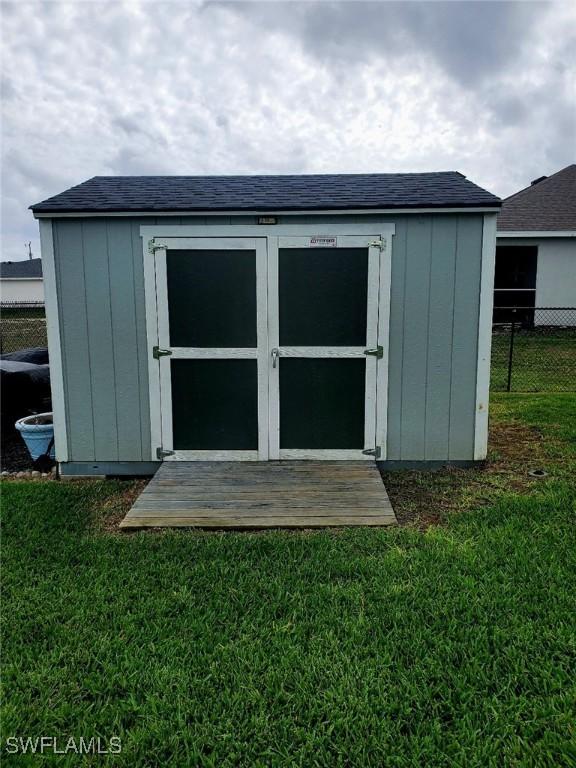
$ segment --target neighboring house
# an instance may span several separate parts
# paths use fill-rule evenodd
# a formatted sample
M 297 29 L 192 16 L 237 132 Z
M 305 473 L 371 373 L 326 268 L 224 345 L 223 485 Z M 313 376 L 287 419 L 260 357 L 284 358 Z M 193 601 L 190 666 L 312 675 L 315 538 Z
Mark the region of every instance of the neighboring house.
M 528 309 L 521 312 L 523 317 L 535 316 L 531 309 L 535 307 L 576 307 L 576 163 L 550 176 L 537 178 L 527 187 L 504 200 L 498 219 L 494 304 L 495 310 L 494 317 L 497 322 L 510 319 L 510 311 L 498 308 L 521 307 Z M 553 313 L 537 313 L 536 324 L 554 324 Z
M 5 302 L 44 302 L 44 292 L 42 270 L 42 262 L 40 258 L 11 262 L 0 262 L 0 301 Z
M 494 257 L 499 199 L 456 172 L 295 176 L 167 177 L 97 177 L 31 207 L 39 220 L 45 280 L 56 454 L 64 474 L 152 474 L 160 461 L 321 459 L 380 460 L 389 468 L 472 462 L 486 457 Z

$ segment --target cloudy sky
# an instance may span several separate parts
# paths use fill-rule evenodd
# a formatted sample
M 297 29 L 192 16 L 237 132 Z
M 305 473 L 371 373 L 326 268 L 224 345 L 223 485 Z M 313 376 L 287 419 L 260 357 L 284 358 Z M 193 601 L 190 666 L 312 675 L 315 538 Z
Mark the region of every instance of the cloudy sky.
M 82 2 L 18 2 L 2 2 L 2 260 L 25 258 L 28 239 L 38 256 L 37 226 L 27 206 L 94 175 L 135 174 L 314 173 L 324 172 L 457 170 L 502 197 L 576 160 L 576 3 L 518 2 L 267 2 Z

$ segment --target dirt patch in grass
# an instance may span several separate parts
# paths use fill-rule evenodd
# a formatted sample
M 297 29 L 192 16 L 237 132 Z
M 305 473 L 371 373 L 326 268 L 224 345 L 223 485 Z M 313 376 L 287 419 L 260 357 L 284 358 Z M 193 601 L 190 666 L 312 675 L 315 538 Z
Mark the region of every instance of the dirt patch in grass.
M 94 513 L 94 528 L 96 532 L 109 534 L 113 533 L 120 534 L 119 524 L 130 509 L 147 484 L 148 480 L 127 480 L 119 482 L 120 487 L 117 493 L 110 496 L 97 504 Z
M 494 502 L 497 495 L 507 493 L 529 494 L 542 483 L 542 479 L 529 474 L 530 470 L 543 469 L 549 474 L 560 474 L 568 460 L 562 459 L 562 442 L 542 433 L 539 429 L 514 421 L 495 421 L 491 427 L 488 459 L 482 466 L 468 469 L 448 467 L 438 471 L 398 471 L 382 473 L 388 493 L 400 525 L 416 527 L 423 530 L 431 526 L 444 524 L 449 514 L 466 510 Z M 94 516 L 94 529 L 97 533 L 127 535 L 119 530 L 119 524 L 146 485 L 147 480 L 122 481 L 118 491 L 97 503 Z
M 497 422 L 491 427 L 488 459 L 481 467 L 469 469 L 448 467 L 438 471 L 399 471 L 382 473 L 387 490 L 400 525 L 411 525 L 422 529 L 444 523 L 449 513 L 467 510 L 475 506 L 492 503 L 497 493 L 508 492 L 528 494 L 542 482 L 541 478 L 530 476 L 529 471 L 542 468 L 549 473 L 552 462 L 555 469 L 561 468 L 557 459 L 551 460 L 550 449 L 554 441 L 549 435 L 545 438 L 537 428 L 514 422 Z

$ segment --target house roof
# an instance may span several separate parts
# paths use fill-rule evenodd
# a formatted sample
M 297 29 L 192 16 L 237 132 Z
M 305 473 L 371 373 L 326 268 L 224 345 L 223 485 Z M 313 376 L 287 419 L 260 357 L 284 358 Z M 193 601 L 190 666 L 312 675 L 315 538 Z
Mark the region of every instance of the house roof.
M 216 211 L 291 211 L 404 208 L 500 207 L 500 199 L 474 184 L 458 172 L 325 175 L 244 176 L 139 176 L 95 177 L 31 207 L 35 213 L 93 212 Z
M 576 164 L 572 164 L 552 175 L 535 180 L 530 186 L 505 199 L 498 218 L 497 231 L 576 231 Z
M 0 262 L 0 278 L 5 279 L 42 278 L 42 264 L 41 257 L 29 260 Z

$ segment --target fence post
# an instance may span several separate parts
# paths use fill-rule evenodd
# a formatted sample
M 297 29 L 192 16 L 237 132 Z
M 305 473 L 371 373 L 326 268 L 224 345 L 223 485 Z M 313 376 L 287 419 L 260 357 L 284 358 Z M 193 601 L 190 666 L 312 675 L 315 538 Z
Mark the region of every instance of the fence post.
M 513 366 L 514 340 L 515 334 L 515 321 L 516 309 L 512 309 L 512 320 L 510 338 L 509 350 L 508 365 L 507 388 L 507 392 L 511 391 L 512 368 Z

